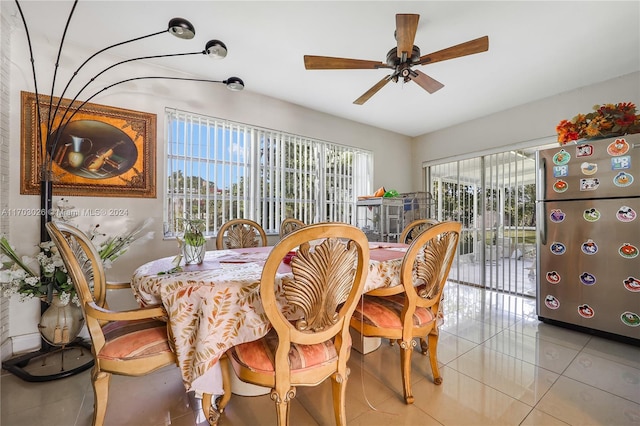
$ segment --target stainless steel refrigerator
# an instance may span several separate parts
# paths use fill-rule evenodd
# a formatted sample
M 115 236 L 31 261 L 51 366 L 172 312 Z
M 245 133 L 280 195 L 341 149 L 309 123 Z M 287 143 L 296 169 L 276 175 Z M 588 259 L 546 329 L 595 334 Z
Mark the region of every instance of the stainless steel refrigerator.
M 538 235 L 537 258 L 537 315 L 542 321 L 598 333 L 640 344 L 640 175 L 640 133 L 621 137 L 588 141 L 540 151 L 537 154 L 537 221 Z

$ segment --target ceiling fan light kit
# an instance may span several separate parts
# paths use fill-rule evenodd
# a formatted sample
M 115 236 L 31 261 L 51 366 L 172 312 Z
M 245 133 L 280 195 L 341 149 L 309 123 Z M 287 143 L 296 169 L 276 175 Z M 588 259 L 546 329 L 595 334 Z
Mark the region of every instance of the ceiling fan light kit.
M 413 66 L 424 65 L 483 52 L 488 50 L 488 35 L 422 56 L 419 47 L 413 44 L 415 39 L 419 18 L 419 14 L 396 14 L 396 28 L 394 34 L 398 45 L 391 49 L 386 55 L 386 63 L 375 61 L 356 59 L 306 55 L 304 57 L 305 69 L 310 70 L 333 69 L 373 69 L 388 68 L 394 70 L 391 74 L 386 76 L 352 103 L 362 105 L 390 81 L 407 83 L 413 81 L 429 93 L 433 93 L 443 88 L 443 84 L 420 71 L 412 69 Z

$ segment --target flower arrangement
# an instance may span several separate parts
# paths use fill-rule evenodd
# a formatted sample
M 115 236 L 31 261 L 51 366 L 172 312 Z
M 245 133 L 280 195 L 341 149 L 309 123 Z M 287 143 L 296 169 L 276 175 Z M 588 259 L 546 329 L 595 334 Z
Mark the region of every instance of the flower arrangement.
M 4 235 L 0 239 L 0 282 L 3 296 L 20 295 L 23 300 L 29 297 L 39 298 L 50 303 L 54 295 L 57 295 L 64 304 L 70 302 L 79 303 L 73 284 L 67 275 L 67 271 L 55 245 L 52 241 L 39 243 L 40 252 L 34 257 L 24 256 L 20 257 L 9 243 Z M 133 242 L 151 238 L 154 234 L 150 232 L 142 233 L 151 221 L 147 220 L 130 231 L 116 236 L 109 237 L 105 234 L 98 232 L 99 225 L 95 225 L 88 233 L 95 245 L 105 268 L 111 267 L 111 263 L 124 254 Z M 100 237 L 107 237 L 100 242 Z
M 597 105 L 593 107 L 594 112 L 586 114 L 579 114 L 571 120 L 562 120 L 556 127 L 556 131 L 558 135 L 558 143 L 563 144 L 583 138 L 587 138 L 605 137 L 636 133 L 640 133 L 640 115 L 637 115 L 636 106 L 630 102 L 621 102 L 623 103 Z
M 0 239 L 0 259 L 1 263 L 0 274 L 0 283 L 9 284 L 3 287 L 3 295 L 8 296 L 19 293 L 23 299 L 29 297 L 47 298 L 50 303 L 53 294 L 58 294 L 62 302 L 67 303 L 71 300 L 78 303 L 73 284 L 68 277 L 66 269 L 55 245 L 51 242 L 43 242 L 39 244 L 40 251 L 35 258 L 25 257 L 19 257 L 4 235 L 3 235 Z M 39 268 L 36 272 L 30 265 L 38 264 Z

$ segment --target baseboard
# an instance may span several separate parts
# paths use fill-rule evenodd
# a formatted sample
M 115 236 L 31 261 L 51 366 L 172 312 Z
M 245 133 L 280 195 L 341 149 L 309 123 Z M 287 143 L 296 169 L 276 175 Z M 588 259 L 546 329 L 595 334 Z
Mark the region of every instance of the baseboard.
M 7 344 L 2 347 L 2 362 L 18 354 L 30 352 L 41 349 L 41 333 L 33 333 L 24 335 L 13 336 L 7 339 Z
M 13 351 L 11 341 L 10 339 L 6 339 L 0 346 L 0 361 L 4 362 L 6 360 L 12 357 L 13 355 Z

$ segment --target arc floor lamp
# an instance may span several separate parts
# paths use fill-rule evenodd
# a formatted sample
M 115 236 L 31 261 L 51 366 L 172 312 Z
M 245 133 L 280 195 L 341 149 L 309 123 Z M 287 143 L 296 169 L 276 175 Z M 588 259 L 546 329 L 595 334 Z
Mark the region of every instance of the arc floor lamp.
M 64 130 L 78 112 L 92 99 L 99 94 L 115 86 L 131 81 L 147 79 L 156 79 L 177 80 L 223 84 L 232 91 L 241 91 L 244 87 L 244 83 L 239 77 L 231 77 L 224 80 L 217 80 L 163 76 L 134 76 L 108 85 L 88 96 L 71 112 L 71 106 L 80 101 L 85 90 L 101 75 L 117 66 L 136 61 L 168 57 L 203 54 L 216 59 L 223 59 L 227 54 L 227 46 L 221 41 L 213 39 L 207 42 L 203 50 L 183 53 L 173 53 L 138 57 L 119 61 L 105 68 L 89 79 L 75 94 L 69 105 L 63 105 L 63 99 L 72 82 L 87 63 L 105 51 L 130 43 L 167 33 L 181 39 L 192 39 L 195 35 L 195 28 L 188 20 L 177 17 L 170 20 L 166 29 L 110 45 L 101 49 L 90 56 L 79 65 L 67 82 L 60 94 L 56 95 L 55 90 L 58 67 L 66 36 L 78 2 L 75 0 L 68 15 L 58 49 L 49 98 L 49 105 L 44 132 L 45 120 L 41 113 L 39 102 L 39 89 L 33 50 L 27 21 L 19 1 L 15 1 L 26 35 L 29 51 L 36 102 L 37 125 L 34 131 L 41 148 L 42 168 L 40 172 L 41 220 L 41 242 L 50 240 L 45 225 L 51 220 L 53 188 L 53 176 L 52 169 L 54 154 Z M 2 367 L 24 380 L 34 382 L 48 381 L 70 376 L 90 368 L 93 364 L 93 359 L 78 367 L 49 375 L 35 375 L 24 370 L 30 361 L 51 354 L 55 351 L 61 351 L 64 357 L 64 350 L 76 346 L 90 348 L 85 342 L 75 342 L 60 349 L 50 345 L 43 339 L 41 350 L 15 357 L 2 363 Z M 57 120 L 58 126 L 54 130 L 54 124 Z M 54 95 L 58 100 L 54 106 Z

